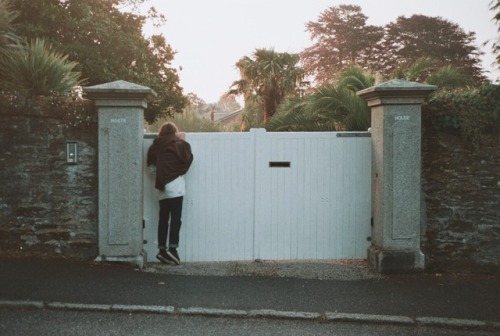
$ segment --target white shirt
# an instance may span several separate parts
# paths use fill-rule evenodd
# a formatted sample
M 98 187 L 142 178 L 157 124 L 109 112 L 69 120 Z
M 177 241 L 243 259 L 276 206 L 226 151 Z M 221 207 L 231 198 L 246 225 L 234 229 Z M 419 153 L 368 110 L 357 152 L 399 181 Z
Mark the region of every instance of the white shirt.
M 174 180 L 166 184 L 165 187 L 164 191 L 158 191 L 159 193 L 159 199 L 167 199 L 179 197 L 184 196 L 186 192 L 185 181 L 184 175 L 180 175 Z

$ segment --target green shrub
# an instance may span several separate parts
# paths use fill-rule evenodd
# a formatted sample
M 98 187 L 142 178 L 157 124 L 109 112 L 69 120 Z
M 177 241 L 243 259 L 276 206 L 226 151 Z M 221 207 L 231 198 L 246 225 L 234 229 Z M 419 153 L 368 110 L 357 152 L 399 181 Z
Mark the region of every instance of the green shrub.
M 497 134 L 500 129 L 500 85 L 485 84 L 478 88 L 470 89 L 442 90 L 433 95 L 424 107 L 424 111 L 428 113 L 428 117 L 436 128 L 442 130 L 451 130 L 457 132 L 465 137 L 475 145 L 479 144 L 483 135 L 488 134 Z
M 52 95 L 48 97 L 42 96 L 37 97 L 32 100 L 31 104 L 27 105 L 24 98 L 9 92 L 0 91 L 0 122 L 3 122 L 4 118 L 12 117 L 12 116 L 28 118 L 47 118 L 61 120 L 61 127 L 66 129 L 70 128 L 89 129 L 96 127 L 97 123 L 97 111 L 95 105 L 92 101 L 84 99 L 80 99 L 76 96 L 68 94 L 64 94 Z

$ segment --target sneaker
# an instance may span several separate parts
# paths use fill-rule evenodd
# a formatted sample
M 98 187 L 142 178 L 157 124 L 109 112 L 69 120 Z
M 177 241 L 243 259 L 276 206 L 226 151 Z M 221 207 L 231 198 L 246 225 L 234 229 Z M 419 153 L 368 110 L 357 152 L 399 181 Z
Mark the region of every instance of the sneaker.
M 161 251 L 157 254 L 156 258 L 162 262 L 163 264 L 167 264 L 171 263 L 171 260 L 170 260 L 168 255 L 166 251 L 164 250 L 159 250 Z
M 180 259 L 178 254 L 176 250 L 177 249 L 170 249 L 166 251 L 166 255 L 168 260 L 176 264 L 176 265 L 180 265 Z

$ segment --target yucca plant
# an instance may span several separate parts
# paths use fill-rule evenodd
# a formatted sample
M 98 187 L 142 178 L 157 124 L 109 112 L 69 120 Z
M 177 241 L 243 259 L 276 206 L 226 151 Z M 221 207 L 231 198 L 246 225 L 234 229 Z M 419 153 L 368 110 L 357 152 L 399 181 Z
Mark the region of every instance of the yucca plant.
M 83 83 L 80 79 L 81 74 L 74 70 L 78 63 L 68 61 L 68 56 L 54 50 L 41 39 L 36 39 L 25 46 L 19 45 L 15 48 L 13 48 L 0 59 L 0 87 L 7 90 L 21 95 L 28 99 L 37 96 L 47 96 L 57 93 L 63 93 L 71 91 L 72 88 Z
M 19 37 L 14 34 L 14 22 L 19 14 L 15 11 L 11 9 L 10 1 L 6 0 L 0 0 L 0 52 L 1 52 L 10 46 L 12 42 L 17 42 L 20 40 Z

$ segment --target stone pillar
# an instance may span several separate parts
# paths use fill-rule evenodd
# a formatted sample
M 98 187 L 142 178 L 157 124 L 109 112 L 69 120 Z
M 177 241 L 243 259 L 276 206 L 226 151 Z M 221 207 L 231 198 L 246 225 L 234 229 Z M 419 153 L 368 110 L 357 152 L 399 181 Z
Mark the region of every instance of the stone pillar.
M 395 273 L 423 271 L 425 263 L 425 258 L 421 250 L 420 238 L 421 216 L 421 105 L 426 97 L 435 90 L 435 86 L 400 80 L 392 80 L 356 93 L 365 99 L 371 109 L 372 163 L 372 228 L 371 245 L 368 250 L 368 262 L 372 268 L 381 273 Z
M 123 81 L 114 82 L 83 88 L 88 98 L 94 100 L 98 110 L 98 126 L 99 130 L 98 141 L 99 158 L 98 162 L 99 178 L 99 257 L 95 260 L 102 261 L 112 261 L 133 263 L 142 267 L 146 261 L 146 254 L 143 248 L 143 160 L 144 109 L 147 107 L 146 98 L 157 94 L 150 88 Z

